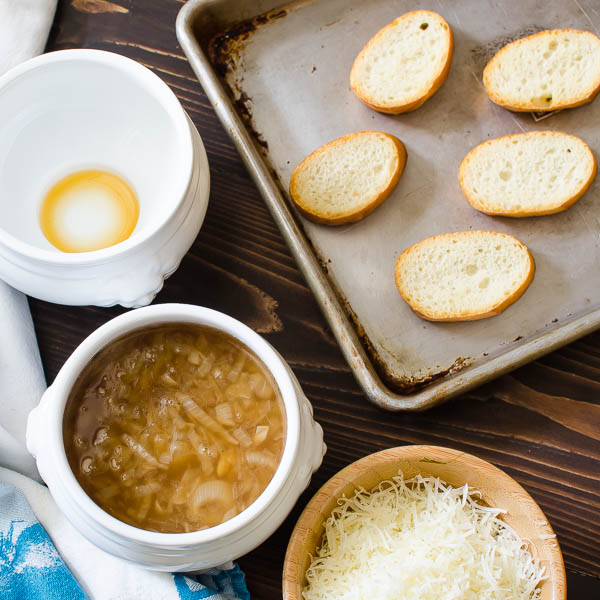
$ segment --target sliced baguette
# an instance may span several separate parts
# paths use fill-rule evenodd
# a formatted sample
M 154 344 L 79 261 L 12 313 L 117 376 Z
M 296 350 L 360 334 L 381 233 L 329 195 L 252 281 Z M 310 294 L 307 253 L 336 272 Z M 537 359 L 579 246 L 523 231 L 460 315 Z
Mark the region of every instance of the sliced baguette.
M 499 314 L 520 297 L 532 281 L 535 269 L 533 258 L 525 245 L 514 237 L 508 234 L 489 231 L 468 231 L 432 236 L 410 247 L 401 254 L 396 263 L 395 280 L 401 295 L 417 315 L 431 321 L 463 321 L 483 319 Z
M 484 85 L 491 100 L 502 107 L 515 111 L 549 111 L 579 106 L 591 102 L 600 90 L 600 38 L 591 32 L 571 29 L 543 31 L 515 41 L 505 46 L 492 58 L 484 69 L 483 78 Z
M 350 80 L 351 88 L 360 100 L 369 107 L 381 112 L 397 114 L 414 110 L 419 107 L 438 90 L 448 75 L 453 51 L 453 35 L 448 23 L 437 13 L 425 10 L 418 10 L 404 14 L 382 29 L 366 44 L 355 60 L 351 71 Z
M 321 224 L 336 225 L 360 220 L 370 213 L 387 198 L 398 182 L 406 163 L 406 151 L 401 141 L 389 134 L 375 131 L 363 131 L 344 136 L 324 145 L 305 158 L 295 169 L 290 180 L 290 195 L 299 211 L 308 218 Z
M 477 146 L 464 158 L 459 167 L 459 183 L 469 203 L 476 209 L 487 214 L 514 217 L 526 217 L 552 214 L 565 210 L 580 198 L 590 186 L 597 172 L 596 160 L 588 145 L 579 138 L 565 133 L 550 131 L 515 134 L 487 141 Z

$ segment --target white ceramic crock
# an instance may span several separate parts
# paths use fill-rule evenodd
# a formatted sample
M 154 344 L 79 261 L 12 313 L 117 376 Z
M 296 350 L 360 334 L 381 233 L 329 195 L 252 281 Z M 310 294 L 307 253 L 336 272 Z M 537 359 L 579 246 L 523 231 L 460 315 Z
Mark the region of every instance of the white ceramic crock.
M 0 278 L 29 295 L 56 303 L 137 306 L 148 304 L 162 287 L 163 282 L 177 267 L 198 233 L 205 215 L 209 193 L 209 168 L 200 136 L 173 93 L 164 82 L 147 68 L 123 56 L 98 50 L 66 50 L 42 55 L 25 62 L 0 77 L 0 273 Z M 131 184 L 138 196 L 140 215 L 135 230 L 127 240 L 102 250 L 73 254 L 59 252 L 44 237 L 39 226 L 39 207 L 48 189 L 68 173 L 97 167 L 118 174 Z
M 244 324 L 226 315 L 206 308 L 181 304 L 162 304 L 135 310 L 114 318 L 93 333 L 74 351 L 42 398 L 39 406 L 30 413 L 27 428 L 27 447 L 36 458 L 39 471 L 60 508 L 78 531 L 103 550 L 137 565 L 156 570 L 189 571 L 204 569 L 223 564 L 251 551 L 273 533 L 286 517 L 309 482 L 312 474 L 320 465 L 325 451 L 322 429 L 313 419 L 311 406 L 288 365 L 271 345 Z M 165 322 L 189 322 L 213 327 L 234 336 L 254 352 L 271 372 L 280 390 L 286 413 L 287 436 L 281 462 L 271 482 L 255 502 L 234 518 L 213 528 L 191 533 L 169 534 L 146 531 L 123 523 L 106 513 L 88 497 L 78 483 L 69 466 L 63 445 L 62 426 L 64 408 L 71 389 L 82 369 L 95 354 L 113 340 L 134 329 Z

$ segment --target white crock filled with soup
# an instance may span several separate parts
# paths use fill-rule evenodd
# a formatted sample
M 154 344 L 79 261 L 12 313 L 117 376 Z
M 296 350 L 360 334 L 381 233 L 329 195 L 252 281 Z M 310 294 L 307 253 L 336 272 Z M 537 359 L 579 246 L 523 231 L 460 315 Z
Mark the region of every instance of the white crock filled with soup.
M 243 324 L 214 310 L 187 305 L 170 304 L 153 306 L 126 313 L 105 324 L 85 340 L 69 358 L 28 419 L 27 446 L 36 459 L 39 471 L 62 511 L 84 536 L 106 551 L 138 565 L 154 569 L 177 571 L 196 570 L 224 564 L 252 550 L 270 536 L 286 517 L 321 462 L 325 450 L 321 427 L 312 419 L 312 408 L 289 367 L 267 342 Z

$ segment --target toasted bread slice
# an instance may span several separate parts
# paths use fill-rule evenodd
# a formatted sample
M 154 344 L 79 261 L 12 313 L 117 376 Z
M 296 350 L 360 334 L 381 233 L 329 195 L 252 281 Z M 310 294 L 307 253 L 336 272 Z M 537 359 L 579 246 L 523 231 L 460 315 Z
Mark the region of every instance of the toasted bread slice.
M 579 106 L 591 102 L 600 90 L 600 38 L 591 32 L 571 29 L 543 31 L 515 41 L 503 47 L 488 63 L 483 72 L 483 83 L 491 100 L 502 107 L 515 111 L 549 111 Z
M 588 145 L 579 138 L 565 133 L 550 131 L 515 134 L 487 141 L 477 146 L 464 158 L 459 167 L 459 183 L 469 203 L 478 210 L 487 214 L 514 217 L 526 217 L 552 214 L 565 210 L 580 198 L 590 186 L 597 172 L 596 160 Z
M 396 262 L 395 279 L 399 292 L 414 312 L 423 318 L 432 321 L 465 321 L 482 319 L 499 314 L 520 297 L 532 281 L 535 269 L 533 258 L 525 245 L 514 237 L 508 234 L 489 231 L 469 231 L 432 236 L 414 245 L 402 253 Z
M 397 114 L 414 110 L 419 107 L 438 90 L 448 75 L 453 51 L 453 35 L 448 23 L 437 13 L 425 10 L 418 10 L 404 14 L 382 29 L 367 43 L 355 60 L 351 71 L 350 82 L 352 90 L 363 103 L 380 112 Z
M 362 219 L 383 202 L 395 187 L 403 171 L 406 160 L 406 151 L 401 141 L 389 134 L 376 131 L 363 131 L 341 137 L 319 148 L 303 160 L 295 169 L 290 180 L 290 195 L 300 212 L 315 222 L 331 225 L 337 225 Z

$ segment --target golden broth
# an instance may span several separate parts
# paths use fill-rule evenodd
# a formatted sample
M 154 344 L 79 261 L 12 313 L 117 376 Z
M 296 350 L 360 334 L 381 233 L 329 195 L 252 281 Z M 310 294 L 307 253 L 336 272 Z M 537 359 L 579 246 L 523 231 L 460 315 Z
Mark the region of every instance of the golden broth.
M 56 183 L 45 196 L 40 211 L 40 225 L 43 233 L 50 243 L 60 250 L 67 253 L 92 251 L 102 249 L 119 243 L 129 238 L 136 226 L 139 214 L 139 206 L 135 192 L 124 180 L 113 173 L 97 170 L 85 170 L 70 174 Z
M 214 526 L 228 520 L 248 507 L 265 490 L 279 463 L 285 442 L 285 412 L 275 381 L 260 360 L 237 340 L 217 330 L 192 324 L 167 324 L 133 332 L 115 341 L 96 355 L 80 375 L 68 399 L 63 422 L 63 435 L 66 453 L 73 473 L 86 493 L 103 509 L 120 520 L 143 529 L 162 532 L 188 532 Z

